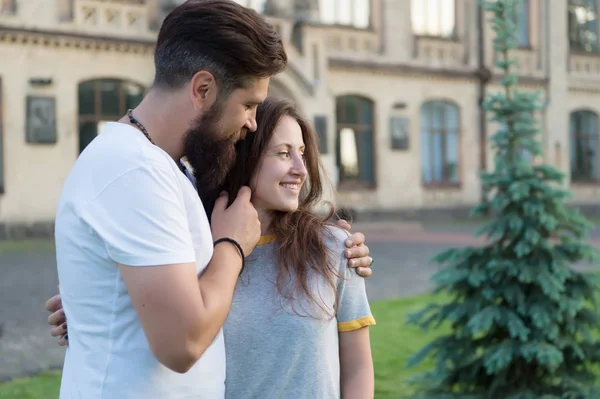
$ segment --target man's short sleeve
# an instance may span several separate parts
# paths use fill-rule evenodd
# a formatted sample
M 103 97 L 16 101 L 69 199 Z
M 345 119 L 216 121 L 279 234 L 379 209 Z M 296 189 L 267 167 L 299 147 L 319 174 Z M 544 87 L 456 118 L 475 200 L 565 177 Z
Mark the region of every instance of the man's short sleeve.
M 359 276 L 354 268 L 350 268 L 344 255 L 345 248 L 344 243 L 348 237 L 348 233 L 335 227 L 334 232 L 336 253 L 339 257 L 339 264 L 338 269 L 340 277 L 337 287 L 338 297 L 338 307 L 336 315 L 339 332 L 346 332 L 356 330 L 367 326 L 376 324 L 371 312 L 366 290 L 365 281 L 363 277 Z
M 146 266 L 195 262 L 195 253 L 189 229 L 183 195 L 176 171 L 156 166 L 148 166 L 134 169 L 119 176 L 100 192 L 93 200 L 82 206 L 79 213 L 83 220 L 104 240 L 108 254 L 116 262 L 130 266 Z

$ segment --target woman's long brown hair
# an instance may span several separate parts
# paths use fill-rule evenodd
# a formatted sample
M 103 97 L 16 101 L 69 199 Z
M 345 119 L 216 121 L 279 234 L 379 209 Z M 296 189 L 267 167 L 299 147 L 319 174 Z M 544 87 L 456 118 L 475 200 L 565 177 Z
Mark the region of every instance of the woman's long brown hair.
M 331 317 L 335 317 L 335 310 L 329 309 L 324 302 L 316 298 L 321 296 L 310 289 L 315 274 L 324 278 L 335 293 L 335 308 L 337 307 L 337 292 L 335 280 L 338 276 L 337 265 L 332 263 L 332 257 L 325 241 L 330 232 L 327 228 L 334 213 L 333 205 L 329 204 L 329 212 L 322 217 L 317 214 L 316 207 L 321 200 L 323 193 L 322 166 L 319 159 L 319 153 L 316 134 L 309 123 L 299 115 L 294 104 L 289 101 L 270 97 L 258 106 L 256 115 L 257 129 L 255 133 L 248 133 L 247 137 L 236 144 L 237 161 L 227 177 L 223 188 L 213 193 L 200 193 L 208 215 L 211 215 L 215 199 L 219 192 L 223 190 L 228 191 L 230 204 L 234 201 L 235 197 L 241 187 L 249 185 L 251 179 L 260 167 L 264 153 L 278 124 L 284 116 L 290 116 L 297 121 L 301 129 L 305 148 L 304 152 L 307 172 L 307 179 L 300 193 L 298 209 L 294 212 L 274 211 L 270 231 L 277 239 L 276 258 L 279 269 L 277 284 L 280 294 L 289 301 L 294 309 L 298 299 L 304 297 Z

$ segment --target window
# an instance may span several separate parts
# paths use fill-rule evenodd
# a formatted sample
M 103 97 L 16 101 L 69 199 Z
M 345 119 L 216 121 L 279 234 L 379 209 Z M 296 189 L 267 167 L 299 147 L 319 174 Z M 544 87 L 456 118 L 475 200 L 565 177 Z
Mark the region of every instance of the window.
M 597 114 L 591 111 L 580 110 L 572 112 L 570 118 L 570 149 L 571 179 L 574 181 L 594 181 L 598 180 L 598 160 L 597 156 L 598 142 L 598 118 Z
M 371 25 L 370 20 L 371 9 L 370 4 L 370 0 L 320 0 L 319 7 L 321 22 L 328 24 L 333 24 L 353 26 L 359 28 L 367 28 Z
M 3 194 L 5 190 L 4 183 L 4 161 L 3 154 L 4 156 L 3 145 L 3 100 L 2 83 L 2 79 L 0 76 L 0 194 Z
M 79 135 L 80 153 L 95 138 L 107 121 L 116 121 L 126 114 L 126 111 L 131 108 L 135 108 L 141 101 L 146 91 L 143 86 L 133 83 L 116 79 L 99 79 L 80 83 L 78 88 L 79 120 Z
M 424 184 L 459 184 L 459 156 L 460 152 L 459 121 L 459 110 L 455 104 L 447 101 L 431 101 L 423 104 L 420 113 L 421 124 L 420 142 L 421 146 L 422 180 Z
M 0 0 L 0 14 L 4 13 L 8 14 L 12 14 L 16 13 L 17 9 L 17 7 L 16 0 Z
M 448 38 L 453 38 L 455 35 L 455 27 L 456 23 L 455 14 L 455 0 L 412 0 L 411 5 L 411 18 L 413 31 L 416 35 L 429 36 L 434 36 Z
M 74 20 L 74 0 L 58 0 L 57 4 L 58 8 L 58 15 L 59 21 L 64 22 L 68 22 Z
M 518 45 L 522 47 L 528 47 L 530 44 L 529 29 L 530 7 L 529 0 L 522 0 L 518 4 L 517 9 L 515 13 L 515 23 L 517 27 L 517 33 Z
M 569 0 L 568 7 L 568 18 L 569 40 L 571 50 L 587 52 L 598 52 L 597 28 L 597 7 L 596 0 Z
M 253 9 L 260 13 L 264 13 L 265 7 L 267 0 L 233 0 L 236 2 L 246 7 L 252 8 Z
M 373 141 L 374 131 L 374 105 L 372 101 L 362 97 L 350 95 L 339 97 L 336 102 L 337 133 L 336 152 L 336 160 L 339 171 L 339 185 L 349 187 L 373 187 L 375 183 L 374 166 L 374 145 Z

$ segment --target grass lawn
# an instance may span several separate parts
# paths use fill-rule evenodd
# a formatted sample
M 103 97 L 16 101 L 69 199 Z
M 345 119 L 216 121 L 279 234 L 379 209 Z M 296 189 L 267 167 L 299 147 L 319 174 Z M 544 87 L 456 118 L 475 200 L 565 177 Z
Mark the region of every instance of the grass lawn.
M 409 396 L 415 391 L 406 381 L 411 375 L 428 369 L 432 363 L 424 362 L 417 367 L 408 370 L 405 366 L 410 356 L 444 331 L 425 332 L 414 326 L 405 326 L 406 315 L 417 311 L 434 299 L 429 294 L 392 300 L 379 301 L 372 304 L 372 311 L 376 319 L 377 325 L 370 328 L 371 344 L 374 361 L 375 375 L 375 399 L 396 399 Z
M 13 253 L 18 252 L 22 253 L 30 250 L 37 251 L 41 250 L 46 251 L 54 251 L 54 240 L 50 239 L 29 239 L 31 240 L 15 241 L 6 241 L 0 240 L 0 255 Z
M 8 383 L 0 384 L 0 399 L 55 399 L 59 397 L 60 372 L 56 371 L 48 371 L 40 374 L 34 377 L 14 380 Z

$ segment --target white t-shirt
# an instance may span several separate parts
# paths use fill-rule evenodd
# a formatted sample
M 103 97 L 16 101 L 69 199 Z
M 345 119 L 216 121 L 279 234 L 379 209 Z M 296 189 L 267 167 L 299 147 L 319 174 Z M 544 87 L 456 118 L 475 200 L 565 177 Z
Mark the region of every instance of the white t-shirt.
M 185 375 L 174 372 L 159 363 L 153 354 L 116 263 L 144 267 L 154 265 L 195 262 L 199 273 L 206 267 L 213 253 L 212 236 L 207 217 L 193 185 L 167 153 L 151 143 L 140 131 L 126 124 L 109 123 L 104 130 L 80 155 L 65 183 L 58 206 L 55 231 L 58 271 L 62 301 L 68 322 L 69 346 L 66 352 L 60 394 L 60 399 L 135 399 L 224 398 L 225 352 L 222 331 L 197 363 Z

